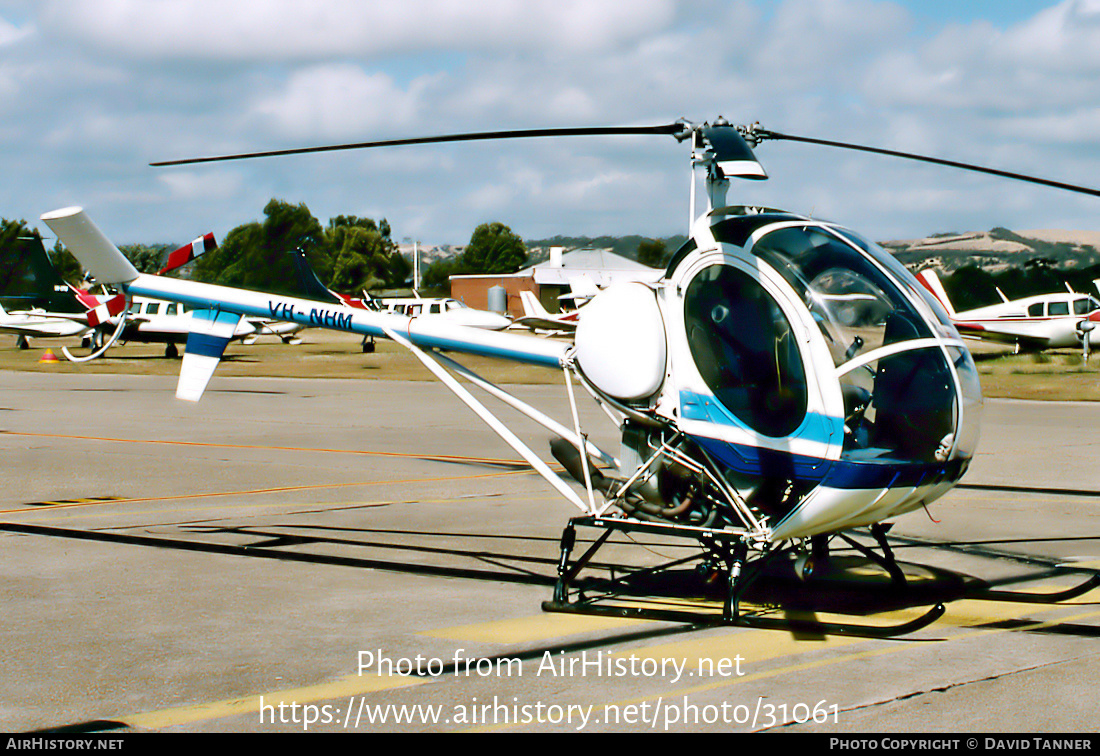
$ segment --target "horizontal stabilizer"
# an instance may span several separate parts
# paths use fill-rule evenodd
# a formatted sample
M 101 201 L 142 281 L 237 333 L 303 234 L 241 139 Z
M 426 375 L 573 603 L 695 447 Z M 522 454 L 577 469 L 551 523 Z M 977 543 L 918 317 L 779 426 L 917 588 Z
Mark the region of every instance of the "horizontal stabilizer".
M 176 393 L 176 398 L 196 402 L 200 400 L 229 342 L 232 338 L 241 319 L 240 315 L 210 310 L 195 310 L 191 319 L 191 327 L 186 346 Z
M 91 273 L 99 284 L 110 284 L 127 283 L 137 278 L 139 273 L 131 263 L 92 221 L 80 207 L 70 207 L 44 214 L 40 217 L 72 254 L 76 256 L 83 267 Z

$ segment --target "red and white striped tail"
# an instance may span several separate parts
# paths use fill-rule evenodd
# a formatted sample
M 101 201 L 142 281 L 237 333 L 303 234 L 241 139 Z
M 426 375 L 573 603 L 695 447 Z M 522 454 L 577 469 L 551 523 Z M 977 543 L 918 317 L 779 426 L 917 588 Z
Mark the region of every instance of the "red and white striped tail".
M 189 244 L 180 247 L 169 254 L 165 266 L 158 272 L 158 276 L 180 267 L 190 262 L 199 256 L 216 248 L 217 246 L 213 233 L 208 233 L 196 239 Z

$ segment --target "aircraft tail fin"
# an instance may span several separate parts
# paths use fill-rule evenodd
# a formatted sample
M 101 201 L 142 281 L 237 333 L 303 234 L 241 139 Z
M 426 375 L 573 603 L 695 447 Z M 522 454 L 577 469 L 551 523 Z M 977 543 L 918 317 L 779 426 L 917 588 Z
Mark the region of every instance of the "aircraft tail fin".
M 300 289 L 305 298 L 313 300 L 336 303 L 342 303 L 342 300 L 323 284 L 310 264 L 304 251 L 300 249 L 295 249 L 289 253 L 293 262 Z
M 15 310 L 38 307 L 53 313 L 82 313 L 87 309 L 74 300 L 71 289 L 54 267 L 40 237 L 36 233 L 32 236 L 26 236 L 15 239 L 5 248 L 3 264 L 0 268 L 0 295 L 8 300 Z
M 940 303 L 946 310 L 949 315 L 954 318 L 956 313 L 939 278 L 934 269 L 928 268 L 918 273 L 917 278 L 922 284 Z
M 32 239 L 23 239 L 25 258 L 32 272 L 38 296 L 47 303 L 58 296 L 57 295 L 68 291 L 68 287 L 51 262 L 45 248 L 40 241 Z
M 180 247 L 169 254 L 164 266 L 157 274 L 162 275 L 183 266 L 205 253 L 216 249 L 217 245 L 213 233 L 207 233 L 188 244 Z
M 531 317 L 550 318 L 550 315 L 541 304 L 533 292 L 527 291 L 521 291 L 520 296 L 525 316 Z
M 569 279 L 571 292 L 569 297 L 574 300 L 576 305 L 579 306 L 599 293 L 599 288 L 595 281 L 587 275 L 582 274 Z
M 69 207 L 44 214 L 41 218 L 100 284 L 116 284 L 127 283 L 137 278 L 139 273 L 133 265 L 101 231 L 80 207 Z
M 235 333 L 242 316 L 235 314 L 211 310 L 195 310 L 191 319 L 191 328 L 186 345 L 177 387 L 176 398 L 196 402 L 200 400 L 229 342 Z

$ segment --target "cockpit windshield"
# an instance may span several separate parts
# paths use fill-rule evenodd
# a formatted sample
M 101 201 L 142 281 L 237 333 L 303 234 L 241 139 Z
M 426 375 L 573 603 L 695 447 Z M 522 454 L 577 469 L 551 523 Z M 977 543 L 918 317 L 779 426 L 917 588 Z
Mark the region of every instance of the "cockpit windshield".
M 1073 313 L 1076 315 L 1087 315 L 1100 308 L 1100 303 L 1091 297 L 1081 297 L 1073 300 Z
M 889 458 L 925 462 L 944 461 L 955 448 L 962 412 L 957 388 L 971 392 L 970 382 L 959 383 L 959 368 L 951 369 L 958 360 L 969 371 L 969 355 L 949 352 L 946 341 L 959 339 L 945 312 L 922 292 L 902 266 L 887 253 L 849 233 L 810 223 L 783 225 L 758 237 L 750 251 L 776 270 L 801 297 L 828 346 L 841 387 L 845 408 L 845 456 L 861 458 Z
M 877 266 L 848 241 L 822 227 L 804 226 L 788 226 L 768 233 L 756 242 L 751 251 L 774 267 L 800 295 L 826 339 L 835 364 L 839 367 L 887 344 L 910 339 L 927 338 L 932 335 L 929 325 L 891 279 Z

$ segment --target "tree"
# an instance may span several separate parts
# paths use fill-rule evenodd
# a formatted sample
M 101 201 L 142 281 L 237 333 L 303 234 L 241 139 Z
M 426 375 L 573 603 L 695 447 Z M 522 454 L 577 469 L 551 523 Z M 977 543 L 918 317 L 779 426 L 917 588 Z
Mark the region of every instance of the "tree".
M 496 222 L 479 225 L 472 234 L 470 241 L 460 258 L 459 266 L 461 273 L 488 274 L 513 273 L 527 261 L 527 249 L 522 239 L 504 224 Z
M 373 219 L 342 215 L 331 219 L 325 231 L 325 239 L 331 255 L 332 265 L 329 287 L 340 292 L 357 292 L 383 286 L 400 286 L 404 283 L 411 269 L 410 265 L 399 252 L 390 236 L 391 228 L 384 218 L 378 224 Z
M 958 269 L 951 276 L 944 278 L 943 283 L 949 298 L 957 310 L 961 311 L 987 305 L 998 300 L 995 293 L 996 283 L 992 275 L 976 265 L 968 265 Z
M 411 266 L 400 254 L 392 239 L 388 221 L 339 215 L 324 228 L 303 203 L 295 205 L 273 198 L 264 208 L 265 219 L 237 226 L 228 233 L 219 247 L 199 258 L 195 263 L 194 276 L 196 280 L 279 294 L 302 295 L 301 288 L 290 252 L 302 250 L 321 283 L 335 290 L 352 294 L 381 285 L 392 286 L 404 284 Z
M 178 247 L 168 244 L 157 244 L 152 246 L 143 244 L 120 245 L 119 249 L 135 267 L 140 273 L 155 273 L 161 269 L 166 255 Z
M 219 248 L 200 257 L 195 263 L 195 279 L 212 283 L 280 294 L 294 294 L 298 289 L 294 265 L 288 253 L 296 249 L 303 251 L 323 281 L 331 274 L 331 262 L 320 223 L 303 203 L 293 205 L 282 200 L 273 199 L 264 207 L 265 221 L 243 224 L 230 231 Z
M 422 275 L 421 288 L 431 291 L 439 290 L 444 291 L 448 289 L 450 275 L 459 275 L 460 260 L 456 258 L 450 258 L 437 261 L 428 266 Z
M 637 259 L 641 264 L 656 268 L 663 268 L 667 264 L 669 257 L 668 251 L 664 241 L 657 239 L 645 239 L 639 242 L 637 249 Z

